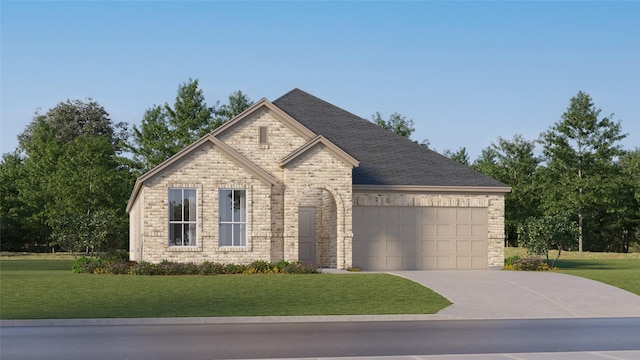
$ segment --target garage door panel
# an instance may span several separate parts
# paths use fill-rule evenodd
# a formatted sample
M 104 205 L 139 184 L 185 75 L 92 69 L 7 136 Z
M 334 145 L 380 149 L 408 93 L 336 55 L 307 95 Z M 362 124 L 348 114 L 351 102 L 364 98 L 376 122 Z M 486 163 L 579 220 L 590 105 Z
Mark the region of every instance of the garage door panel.
M 468 224 L 455 224 L 456 230 L 456 238 L 461 238 L 459 237 L 467 238 L 471 236 L 471 226 Z
M 456 219 L 454 219 L 458 222 L 467 222 L 471 221 L 471 213 L 470 209 L 466 208 L 462 209 L 456 209 L 455 211 L 456 215 Z
M 424 239 L 434 239 L 436 236 L 436 225 L 434 224 L 422 224 L 420 225 L 421 233 L 421 238 Z
M 472 208 L 471 211 L 471 221 L 474 222 L 482 223 L 486 223 L 487 218 L 487 214 L 486 209 L 482 208 Z
M 456 268 L 459 269 L 471 269 L 471 260 L 469 256 L 457 256 L 455 257 L 456 261 Z
M 487 216 L 486 209 L 480 208 L 399 207 L 385 206 L 383 207 L 354 207 L 354 216 L 353 263 L 359 267 L 361 263 L 363 269 L 376 270 L 445 269 L 487 269 Z
M 436 236 L 439 238 L 448 238 L 452 237 L 450 224 L 437 224 L 436 227 Z
M 470 228 L 471 232 L 470 237 L 475 238 L 484 239 L 487 235 L 486 228 L 485 224 L 471 224 Z
M 487 265 L 487 262 L 486 257 L 482 256 L 472 256 L 471 259 L 471 269 L 486 269 Z
M 435 208 L 420 208 L 421 211 L 420 211 L 422 223 L 431 222 L 433 222 L 437 220 L 437 212 Z
M 386 229 L 386 235 L 390 238 L 400 238 L 402 235 L 402 226 L 399 224 L 387 224 Z
M 470 241 L 471 245 L 471 253 L 476 254 L 480 254 L 487 251 L 485 241 L 481 240 L 472 240 Z
M 436 253 L 440 253 L 447 254 L 451 252 L 451 241 L 447 240 L 437 240 L 436 243 L 436 247 L 435 251 Z
M 386 253 L 389 255 L 402 255 L 403 253 L 403 248 L 402 243 L 404 243 L 400 240 L 388 240 L 390 241 L 386 241 Z
M 435 253 L 436 249 L 436 241 L 434 240 L 423 240 L 421 241 L 422 247 L 418 251 L 418 253 L 426 254 L 429 253 Z
M 455 240 L 456 245 L 456 249 L 455 249 L 457 253 L 469 253 L 471 249 L 471 245 L 469 240 Z

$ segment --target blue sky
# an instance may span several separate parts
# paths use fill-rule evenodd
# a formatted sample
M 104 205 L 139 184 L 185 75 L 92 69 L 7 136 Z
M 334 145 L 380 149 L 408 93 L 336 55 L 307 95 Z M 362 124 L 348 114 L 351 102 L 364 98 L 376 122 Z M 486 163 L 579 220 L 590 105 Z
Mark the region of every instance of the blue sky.
M 463 2 L 293 2 L 213 2 L 108 1 L 38 2 L 0 1 L 1 23 L 1 153 L 12 151 L 17 145 L 16 136 L 24 130 L 38 108 L 43 112 L 67 99 L 95 99 L 110 113 L 112 120 L 138 125 L 146 109 L 155 104 L 173 103 L 178 85 L 191 78 L 198 79 L 209 104 L 225 100 L 232 91 L 241 90 L 256 101 L 263 97 L 272 100 L 297 87 L 366 119 L 379 110 L 385 118 L 395 111 L 415 121 L 414 140 L 428 139 L 435 150 L 466 148 L 473 160 L 499 136 L 510 139 L 517 133 L 532 141 L 559 120 L 574 95 L 581 90 L 590 94 L 604 116 L 614 112 L 628 136 L 621 144 L 628 150 L 640 146 L 640 1 L 615 2 L 540 2 L 483 1 Z

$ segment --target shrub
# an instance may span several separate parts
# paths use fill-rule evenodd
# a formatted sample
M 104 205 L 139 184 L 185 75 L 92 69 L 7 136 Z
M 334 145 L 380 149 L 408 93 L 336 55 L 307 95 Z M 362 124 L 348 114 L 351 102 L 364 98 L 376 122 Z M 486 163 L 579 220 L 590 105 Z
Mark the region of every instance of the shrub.
M 224 266 L 224 273 L 227 274 L 242 274 L 246 270 L 246 266 L 245 265 L 237 264 L 228 264 Z
M 214 263 L 207 261 L 203 262 L 205 263 L 200 264 L 200 274 L 205 275 L 215 275 L 224 274 L 224 265 L 219 263 Z
M 360 272 L 361 270 L 361 268 L 356 266 L 353 266 L 346 269 L 346 270 L 350 272 Z
M 99 267 L 101 264 L 100 260 L 94 257 L 80 256 L 73 263 L 72 268 L 72 272 L 77 273 L 90 273 L 88 274 L 94 273 L 95 269 Z
M 509 263 L 507 263 L 507 259 L 505 259 L 505 263 L 504 270 L 529 271 L 547 271 L 551 269 L 544 259 L 537 257 L 532 257 L 512 259 L 518 256 L 514 256 L 509 258 Z
M 504 264 L 505 266 L 512 265 L 516 262 L 522 259 L 522 257 L 518 255 L 514 255 L 504 259 Z
M 282 260 L 274 264 L 261 260 L 254 261 L 250 265 L 213 263 L 208 261 L 198 264 L 192 262 L 184 263 L 172 262 L 164 260 L 157 264 L 143 261 L 139 262 L 129 261 L 107 261 L 95 258 L 85 257 L 80 257 L 73 264 L 72 271 L 78 273 L 101 274 L 120 274 L 143 275 L 209 275 L 232 274 L 270 274 L 279 273 L 306 274 L 319 273 L 318 268 L 313 265 L 308 265 L 297 262 L 289 262 Z
M 268 262 L 263 260 L 256 260 L 251 263 L 244 272 L 248 271 L 252 271 L 249 273 L 257 273 L 266 274 L 273 273 L 272 265 Z

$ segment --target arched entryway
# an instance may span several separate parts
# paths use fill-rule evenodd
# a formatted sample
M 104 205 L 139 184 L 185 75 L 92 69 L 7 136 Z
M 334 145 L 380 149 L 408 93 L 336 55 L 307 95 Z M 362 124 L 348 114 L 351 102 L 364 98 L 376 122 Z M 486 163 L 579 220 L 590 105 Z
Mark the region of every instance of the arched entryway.
M 298 258 L 300 262 L 316 265 L 320 267 L 331 267 L 335 268 L 337 265 L 337 235 L 338 220 L 336 200 L 331 192 L 322 188 L 310 188 L 301 197 L 299 201 L 298 214 Z

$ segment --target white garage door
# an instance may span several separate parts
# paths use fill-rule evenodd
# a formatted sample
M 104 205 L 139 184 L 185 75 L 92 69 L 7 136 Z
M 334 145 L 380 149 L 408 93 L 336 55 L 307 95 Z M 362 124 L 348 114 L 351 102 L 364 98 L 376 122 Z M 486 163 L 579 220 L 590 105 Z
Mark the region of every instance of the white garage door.
M 353 265 L 368 270 L 456 269 L 487 269 L 487 212 L 485 208 L 405 207 L 389 206 L 385 207 L 367 206 L 353 207 Z

